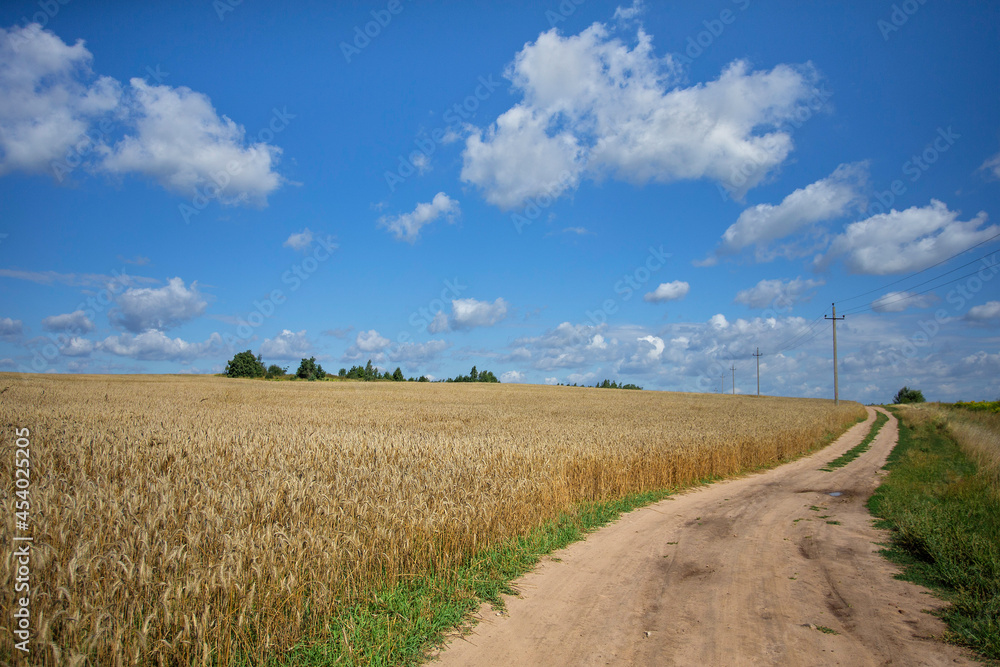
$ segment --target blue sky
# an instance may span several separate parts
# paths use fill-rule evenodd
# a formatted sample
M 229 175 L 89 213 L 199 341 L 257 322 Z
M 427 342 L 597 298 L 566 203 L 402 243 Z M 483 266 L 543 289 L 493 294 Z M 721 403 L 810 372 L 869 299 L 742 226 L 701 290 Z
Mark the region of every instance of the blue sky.
M 905 383 L 941 400 L 1000 397 L 1000 225 L 1000 50 L 1000 6 L 976 2 L 765 3 L 747 0 L 698 3 L 482 2 L 261 3 L 257 1 L 131 2 L 4 2 L 0 23 L 0 370 L 64 373 L 218 373 L 234 353 L 248 348 L 294 370 L 301 357 L 316 356 L 329 371 L 364 363 L 440 378 L 485 367 L 510 382 L 591 383 L 608 377 L 654 389 L 731 392 L 756 392 L 754 351 L 760 350 L 762 393 L 814 397 L 833 396 L 830 304 L 837 301 L 841 396 L 883 402 Z

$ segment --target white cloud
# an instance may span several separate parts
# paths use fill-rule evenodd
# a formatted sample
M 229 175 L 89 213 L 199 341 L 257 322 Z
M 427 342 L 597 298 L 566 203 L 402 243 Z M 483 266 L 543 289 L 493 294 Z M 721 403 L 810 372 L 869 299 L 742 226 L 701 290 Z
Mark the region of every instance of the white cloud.
M 142 79 L 132 78 L 127 96 L 129 115 L 137 133 L 125 137 L 114 146 L 101 163 L 101 168 L 113 174 L 139 173 L 151 177 L 166 189 L 185 196 L 192 196 L 207 191 L 224 204 L 250 203 L 264 204 L 268 195 L 280 187 L 284 181 L 273 169 L 281 152 L 280 148 L 260 141 L 246 146 L 244 128 L 225 116 L 220 117 L 207 96 L 182 86 L 149 85 Z
M 769 243 L 801 231 L 817 223 L 843 217 L 862 203 L 862 190 L 867 179 L 867 163 L 855 163 L 841 165 L 828 177 L 796 190 L 790 194 L 778 205 L 759 204 L 743 211 L 735 223 L 724 232 L 717 254 L 732 254 L 752 245 L 756 247 L 755 254 L 757 261 L 768 261 L 781 254 L 790 256 L 801 255 L 802 251 L 791 246 L 774 251 L 768 248 Z
M 52 316 L 47 317 L 42 320 L 42 327 L 46 330 L 56 332 L 68 332 L 85 333 L 93 331 L 96 328 L 93 322 L 88 318 L 83 310 L 78 310 L 71 313 Z
M 980 170 L 984 171 L 994 179 L 1000 179 L 1000 152 L 988 159 L 981 165 Z
M 382 350 L 390 344 L 390 340 L 380 335 L 375 329 L 367 331 L 359 332 L 356 338 L 356 345 L 359 350 L 366 352 L 372 352 Z
M 306 335 L 306 330 L 295 332 L 284 328 L 280 333 L 273 338 L 264 340 L 260 347 L 259 353 L 265 358 L 265 362 L 270 359 L 287 360 L 301 359 L 308 356 L 312 346 Z
M 185 87 L 151 85 L 139 78 L 132 78 L 127 86 L 108 76 L 95 78 L 90 69 L 92 55 L 80 40 L 70 47 L 54 34 L 35 25 L 0 31 L 0 83 L 0 175 L 16 170 L 29 172 L 50 171 L 60 180 L 80 164 L 115 175 L 140 174 L 151 177 L 169 191 L 192 197 L 200 193 L 227 203 L 265 204 L 267 196 L 281 186 L 284 181 L 273 169 L 282 150 L 263 141 L 247 142 L 244 128 L 216 112 L 207 96 Z M 112 145 L 111 133 L 116 132 L 123 136 Z
M 387 229 L 393 233 L 396 239 L 414 243 L 419 235 L 421 228 L 442 217 L 451 222 L 460 214 L 459 203 L 451 198 L 443 192 L 438 192 L 430 203 L 418 203 L 413 212 L 396 216 L 384 216 L 378 219 L 378 225 Z
M 169 280 L 167 285 L 161 288 L 130 288 L 116 298 L 117 308 L 109 314 L 112 321 L 134 334 L 149 330 L 163 330 L 177 326 L 202 314 L 207 306 L 207 302 L 197 289 L 197 283 L 193 282 L 188 289 L 181 278 L 176 277 Z
M 631 7 L 617 7 L 613 16 L 614 20 L 631 20 L 642 14 L 645 10 L 642 0 L 633 0 Z
M 659 337 L 648 335 L 648 336 L 636 338 L 638 342 L 647 343 L 649 347 L 640 346 L 641 354 L 649 361 L 659 360 L 665 348 L 664 341 Z
M 543 382 L 547 385 L 557 385 L 558 383 L 558 378 L 556 377 L 546 377 Z
M 108 77 L 95 78 L 90 71 L 91 54 L 80 39 L 71 47 L 51 32 L 42 30 L 38 23 L 19 28 L 0 29 L 0 107 L 0 176 L 14 171 L 37 172 L 51 171 L 52 162 L 64 160 L 72 145 L 85 141 L 81 146 L 93 149 L 84 135 L 95 120 L 109 113 L 118 105 L 121 92 L 118 82 Z
M 917 294 L 905 291 L 894 291 L 886 294 L 871 303 L 871 307 L 874 312 L 881 313 L 890 313 L 901 312 L 909 308 L 928 308 L 938 301 L 937 297 L 931 294 Z
M 0 318 L 0 337 L 11 338 L 19 336 L 23 333 L 23 322 L 20 320 L 15 320 L 9 317 Z
M 307 226 L 302 232 L 292 233 L 283 244 L 284 247 L 287 247 L 297 251 L 301 251 L 307 248 L 313 241 L 313 234 Z
M 983 322 L 996 320 L 1000 320 L 1000 301 L 990 301 L 984 304 L 970 308 L 965 317 L 966 320 L 978 322 Z
M 451 328 L 456 329 L 467 329 L 475 327 L 481 327 L 492 326 L 505 318 L 508 310 L 508 304 L 504 299 L 498 298 L 493 302 L 481 301 L 471 298 L 452 300 L 452 307 Z
M 179 338 L 171 339 L 160 331 L 152 330 L 136 335 L 126 333 L 118 336 L 110 336 L 94 347 L 119 356 L 148 361 L 188 361 L 217 352 L 223 347 L 222 337 L 214 332 L 209 339 L 202 343 L 190 343 Z
M 825 284 L 823 280 L 802 279 L 800 276 L 793 280 L 767 279 L 759 281 L 754 287 L 739 291 L 734 299 L 735 303 L 741 303 L 753 308 L 790 308 L 795 302 L 806 301 L 810 298 L 804 296 L 806 292 Z
M 90 340 L 74 336 L 60 345 L 60 352 L 65 356 L 77 357 L 84 356 L 89 356 L 95 348 L 95 343 Z
M 826 255 L 817 256 L 815 264 L 818 268 L 825 268 L 842 255 L 848 268 L 853 273 L 875 275 L 913 272 L 927 268 L 995 235 L 1000 232 L 996 225 L 986 226 L 987 214 L 981 211 L 975 218 L 965 222 L 958 220 L 959 212 L 949 211 L 945 204 L 937 200 L 924 207 L 912 207 L 902 211 L 893 210 L 847 226 L 844 232 L 834 239 Z
M 514 208 L 533 196 L 575 188 L 583 177 L 600 178 L 608 176 L 637 184 L 706 178 L 729 184 L 737 196 L 759 183 L 771 170 L 782 163 L 792 149 L 791 135 L 782 127 L 817 93 L 812 66 L 779 65 L 769 71 L 752 72 L 744 61 L 732 62 L 715 81 L 679 88 L 680 68 L 670 56 L 659 57 L 653 52 L 652 38 L 639 27 L 634 48 L 610 34 L 608 27 L 597 22 L 577 35 L 563 37 L 553 28 L 519 51 L 505 75 L 524 98 L 484 130 L 475 128 L 466 141 L 461 179 L 482 189 L 488 202 L 503 208 Z
M 524 373 L 519 371 L 508 371 L 501 374 L 500 379 L 501 383 L 523 383 L 526 381 L 526 377 Z
M 443 311 L 439 311 L 435 315 L 427 329 L 429 333 L 434 334 L 445 332 L 450 329 L 447 316 Z
M 667 283 L 661 283 L 655 290 L 644 295 L 645 302 L 660 303 L 682 299 L 689 293 L 690 287 L 687 282 L 679 281 L 674 281 Z

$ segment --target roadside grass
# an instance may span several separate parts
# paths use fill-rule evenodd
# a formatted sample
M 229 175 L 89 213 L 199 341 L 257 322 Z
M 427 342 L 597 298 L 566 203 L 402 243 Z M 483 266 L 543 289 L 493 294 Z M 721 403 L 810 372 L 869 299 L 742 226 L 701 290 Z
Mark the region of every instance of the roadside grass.
M 584 502 L 524 535 L 501 543 L 474 555 L 453 571 L 417 576 L 375 591 L 368 602 L 346 607 L 329 621 L 333 642 L 301 644 L 269 664 L 311 667 L 333 664 L 350 666 L 371 665 L 382 667 L 423 664 L 442 645 L 449 634 L 460 628 L 468 629 L 469 615 L 487 601 L 499 614 L 504 611 L 503 595 L 517 594 L 511 582 L 529 571 L 546 555 L 584 538 L 589 533 L 615 520 L 626 513 L 661 500 L 683 489 L 675 488 L 628 495 L 616 500 Z M 768 465 L 746 470 L 733 476 L 769 469 L 809 455 L 826 446 L 857 423 L 863 422 L 863 418 L 835 433 L 827 433 L 814 447 L 795 456 L 785 457 Z M 720 477 L 710 477 L 683 488 L 690 488 L 725 479 Z
M 876 418 L 871 427 L 869 432 L 863 441 L 826 465 L 819 470 L 830 472 L 846 465 L 854 460 L 869 449 L 874 439 L 883 425 L 888 421 L 888 417 L 881 412 L 878 412 Z
M 891 542 L 882 554 L 904 568 L 899 578 L 930 587 L 951 604 L 939 614 L 949 625 L 946 641 L 969 647 L 992 659 L 1000 659 L 1000 496 L 994 486 L 996 480 L 965 454 L 950 433 L 945 415 L 925 409 L 892 409 L 900 419 L 899 442 L 887 460 L 886 468 L 891 472 L 867 503 L 871 513 L 880 519 L 876 525 L 891 530 Z

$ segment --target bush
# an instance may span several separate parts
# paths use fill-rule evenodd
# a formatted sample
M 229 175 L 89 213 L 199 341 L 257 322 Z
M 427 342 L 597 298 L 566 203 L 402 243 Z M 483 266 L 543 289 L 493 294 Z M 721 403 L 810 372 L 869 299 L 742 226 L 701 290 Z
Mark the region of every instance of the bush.
M 267 368 L 266 375 L 266 379 L 274 379 L 281 378 L 285 376 L 287 372 L 287 368 L 282 368 L 276 364 L 272 364 Z
M 905 386 L 893 397 L 893 403 L 896 404 L 921 403 L 926 402 L 921 390 L 911 389 Z
M 249 349 L 245 351 L 238 353 L 227 364 L 225 372 L 226 376 L 232 378 L 257 378 L 264 377 L 267 372 L 260 356 L 255 357 Z

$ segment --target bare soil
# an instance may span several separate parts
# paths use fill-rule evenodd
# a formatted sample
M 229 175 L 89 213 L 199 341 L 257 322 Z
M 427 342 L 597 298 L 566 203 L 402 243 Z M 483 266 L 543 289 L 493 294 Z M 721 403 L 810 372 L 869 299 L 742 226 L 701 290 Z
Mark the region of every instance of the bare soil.
M 860 442 L 868 432 L 876 411 L 868 407 L 868 419 L 819 452 L 773 470 L 699 488 L 635 511 L 553 555 L 514 584 L 520 595 L 505 598 L 505 614 L 483 605 L 472 628 L 453 638 L 432 664 L 457 665 L 907 665 L 977 664 L 967 652 L 936 639 L 944 633 L 945 624 L 927 612 L 945 604 L 919 586 L 892 578 L 899 570 L 877 553 L 888 534 L 875 528 L 864 503 L 881 481 L 883 463 L 897 440 L 898 426 L 892 415 L 867 452 L 851 463 L 830 473 L 818 469 Z

